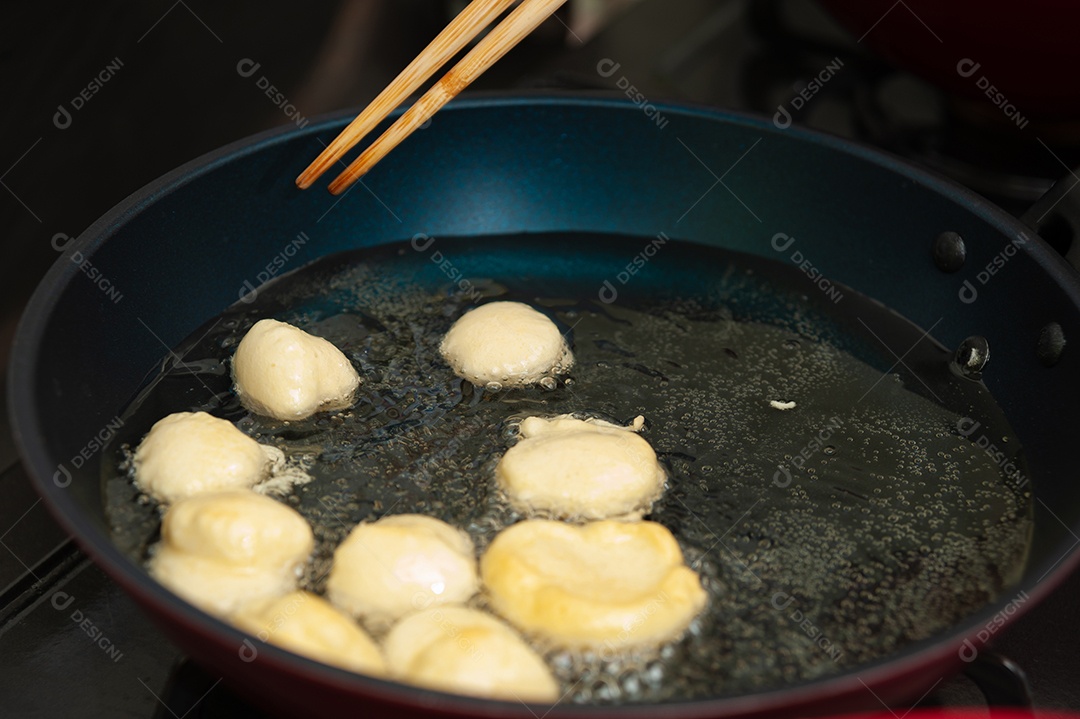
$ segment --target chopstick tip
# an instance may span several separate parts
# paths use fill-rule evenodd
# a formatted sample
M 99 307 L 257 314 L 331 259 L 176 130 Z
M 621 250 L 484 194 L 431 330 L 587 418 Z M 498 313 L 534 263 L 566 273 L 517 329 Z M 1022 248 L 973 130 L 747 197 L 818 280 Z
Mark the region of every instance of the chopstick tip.
M 339 196 L 347 190 L 350 183 L 343 184 L 331 184 L 328 188 L 331 195 L 335 196 Z
M 331 194 L 335 196 L 339 196 L 349 189 L 353 183 L 357 181 L 362 177 L 363 173 L 354 174 L 348 171 L 345 171 L 330 183 L 328 187 Z

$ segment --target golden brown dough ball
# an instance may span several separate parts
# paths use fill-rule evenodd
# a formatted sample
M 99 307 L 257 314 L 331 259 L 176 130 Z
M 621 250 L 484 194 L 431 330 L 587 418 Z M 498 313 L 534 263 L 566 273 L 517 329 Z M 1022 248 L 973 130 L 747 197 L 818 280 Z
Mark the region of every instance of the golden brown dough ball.
M 472 542 L 463 532 L 435 518 L 413 514 L 386 516 L 377 522 L 358 525 L 335 551 L 333 564 L 327 584 L 327 596 L 335 606 L 376 626 L 386 626 L 406 614 L 433 604 L 465 602 L 478 591 L 477 563 Z
M 482 579 L 492 608 L 521 631 L 561 647 L 618 649 L 658 645 L 677 638 L 706 604 L 706 594 L 696 573 L 684 564 L 682 553 L 674 537 L 664 526 L 651 522 L 598 521 L 579 526 L 548 520 L 529 520 L 512 526 L 497 535 L 481 559 Z
M 272 462 L 262 446 L 226 420 L 216 418 L 204 412 L 180 412 L 169 415 L 155 423 L 136 450 L 133 460 L 136 484 L 145 492 L 159 501 L 170 502 L 203 493 L 250 488 L 267 477 Z
M 251 600 L 279 597 L 295 589 L 299 573 L 315 545 L 312 530 L 301 515 L 286 505 L 247 489 L 196 496 L 173 503 L 163 517 L 160 542 L 149 563 L 151 573 L 159 582 L 202 609 L 220 616 L 231 614 Z
M 385 662 L 378 646 L 355 622 L 332 607 L 327 601 L 316 595 L 302 591 L 296 591 L 277 598 L 247 604 L 230 619 L 234 625 L 262 640 L 322 662 L 360 673 L 380 676 L 385 674 Z
M 564 338 L 552 320 L 542 313 L 523 303 L 502 301 L 488 303 L 469 311 L 456 321 L 443 340 L 439 351 L 458 375 L 476 384 L 498 383 L 503 386 L 522 386 L 536 383 L 545 377 L 565 373 L 573 364 L 573 356 Z
M 552 703 L 559 698 L 558 685 L 540 656 L 533 650 L 506 624 L 483 612 L 459 606 L 443 606 L 425 610 L 407 617 L 394 626 L 385 641 L 387 663 L 394 677 L 407 682 L 443 691 L 497 699 Z
M 356 371 L 342 352 L 331 343 L 288 324 L 271 319 L 263 319 L 256 323 L 246 334 L 239 344 L 233 359 L 232 368 L 236 391 L 245 407 L 258 414 L 282 420 L 301 420 L 319 411 L 345 408 L 352 404 L 360 379 Z
M 641 428 L 642 417 L 630 429 L 594 420 L 582 420 L 566 416 L 552 419 L 533 417 L 525 419 L 519 427 L 520 441 L 506 452 L 496 468 L 497 481 L 514 508 L 526 514 L 540 514 L 562 519 L 639 518 L 648 511 L 663 489 L 665 474 L 648 442 L 634 432 L 634 428 Z

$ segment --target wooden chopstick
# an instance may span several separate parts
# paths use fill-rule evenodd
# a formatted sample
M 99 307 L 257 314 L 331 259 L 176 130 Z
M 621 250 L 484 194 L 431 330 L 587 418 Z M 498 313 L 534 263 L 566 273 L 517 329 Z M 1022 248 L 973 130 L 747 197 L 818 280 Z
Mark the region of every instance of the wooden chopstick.
M 566 0 L 524 0 L 511 14 L 494 28 L 452 69 L 428 91 L 329 185 L 330 192 L 335 195 L 342 193 L 454 97 L 502 57 L 566 2 Z
M 324 150 L 296 179 L 297 186 L 305 190 L 362 139 L 403 101 L 413 93 L 440 68 L 462 49 L 477 35 L 513 4 L 514 0 L 473 0 L 436 37 Z

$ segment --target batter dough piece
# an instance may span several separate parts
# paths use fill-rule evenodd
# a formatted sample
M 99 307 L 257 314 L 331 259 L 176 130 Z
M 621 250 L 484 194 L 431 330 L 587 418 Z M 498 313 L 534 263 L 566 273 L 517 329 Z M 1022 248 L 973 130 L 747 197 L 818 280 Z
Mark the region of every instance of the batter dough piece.
M 252 327 L 238 345 L 232 364 L 236 391 L 245 407 L 255 413 L 283 420 L 301 420 L 319 411 L 345 408 L 351 405 L 360 380 L 358 374 L 344 354 L 331 343 L 288 324 L 271 319 L 262 319 Z
M 382 628 L 410 612 L 433 605 L 465 602 L 478 591 L 478 572 L 473 544 L 466 534 L 435 518 L 413 514 L 386 516 L 376 522 L 358 525 L 335 551 L 333 564 L 327 584 L 327 596 L 334 605 L 354 616 L 361 617 L 372 626 Z
M 460 606 L 446 606 L 432 608 L 410 615 L 394 626 L 385 641 L 387 663 L 392 676 L 403 681 L 442 691 L 498 699 L 551 703 L 559 699 L 558 685 L 541 657 L 510 627 L 488 614 Z
M 537 383 L 543 378 L 567 372 L 573 365 L 574 359 L 565 339 L 553 321 L 542 313 L 523 303 L 502 301 L 485 304 L 468 312 L 456 321 L 441 342 L 440 353 L 458 375 L 480 386 L 495 382 L 502 386 L 522 386 Z
M 373 639 L 351 619 L 341 613 L 319 596 L 303 591 L 294 591 L 279 598 L 248 604 L 230 619 L 234 625 L 260 639 L 315 660 L 349 670 L 370 675 L 385 675 L 386 669 L 382 653 Z
M 497 536 L 481 559 L 481 573 L 491 607 L 523 632 L 562 648 L 619 650 L 659 645 L 677 638 L 706 604 L 706 595 L 697 574 L 684 564 L 682 553 L 673 535 L 664 526 L 651 522 L 598 521 L 579 526 L 548 520 L 530 520 L 511 526 Z
M 665 475 L 654 451 L 647 441 L 634 432 L 644 424 L 640 416 L 629 429 L 597 420 L 582 420 L 564 416 L 551 419 L 532 417 L 523 420 L 519 428 L 520 441 L 506 452 L 496 468 L 497 481 L 514 508 L 528 515 L 538 514 L 565 519 L 641 518 L 662 493 Z
M 161 532 L 162 539 L 149 563 L 150 572 L 159 582 L 200 608 L 222 617 L 231 614 L 250 601 L 281 596 L 295 589 L 299 574 L 314 545 L 313 534 L 305 519 L 293 509 L 277 501 L 248 490 L 238 490 L 190 497 L 173 503 L 163 518 Z
M 247 489 L 265 479 L 270 471 L 271 461 L 263 447 L 226 420 L 214 417 L 204 412 L 181 412 L 171 414 L 156 422 L 136 450 L 133 460 L 136 484 L 144 492 L 162 502 L 170 502 L 203 493 L 234 489 Z

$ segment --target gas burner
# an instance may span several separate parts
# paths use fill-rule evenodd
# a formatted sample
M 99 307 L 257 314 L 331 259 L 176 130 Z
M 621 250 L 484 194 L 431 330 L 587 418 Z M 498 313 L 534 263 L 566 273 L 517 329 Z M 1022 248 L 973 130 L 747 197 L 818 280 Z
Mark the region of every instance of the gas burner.
M 844 135 L 887 150 L 935 170 L 972 189 L 1014 214 L 1020 214 L 1080 161 L 1080 121 L 1044 122 L 1025 117 L 1012 105 L 992 98 L 975 100 L 949 94 L 913 75 L 893 68 L 868 54 L 863 47 L 806 0 L 770 0 L 753 4 L 749 11 L 750 25 L 763 45 L 745 67 L 742 80 L 749 107 L 774 117 L 780 126 L 791 122 Z M 975 65 L 971 66 L 972 83 L 982 83 Z
M 858 86 L 853 104 L 858 138 L 925 165 L 978 192 L 1008 211 L 1019 215 L 1046 192 L 1052 184 L 1080 162 L 1080 122 L 1043 123 L 1016 115 L 1010 117 L 988 103 L 946 94 L 910 75 L 898 72 Z

